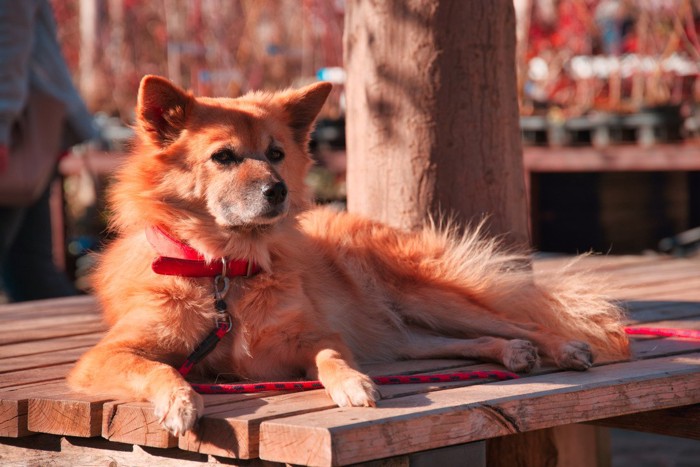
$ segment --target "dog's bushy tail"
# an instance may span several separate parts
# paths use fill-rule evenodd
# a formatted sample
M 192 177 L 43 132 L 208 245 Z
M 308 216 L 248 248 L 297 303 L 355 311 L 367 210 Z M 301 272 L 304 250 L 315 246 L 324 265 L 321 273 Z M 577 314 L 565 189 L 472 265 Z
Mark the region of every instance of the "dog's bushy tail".
M 432 225 L 423 231 L 423 242 L 444 244 L 441 273 L 445 279 L 472 293 L 487 308 L 522 322 L 537 324 L 567 339 L 587 341 L 592 347 L 598 360 L 608 361 L 629 358 L 629 344 L 623 327 L 624 311 L 610 297 L 609 281 L 599 273 L 574 267 L 580 257 L 556 271 L 533 274 L 530 255 L 511 251 L 503 246 L 497 239 L 488 238 L 482 234 L 482 225 L 459 234 L 455 228 L 438 227 Z

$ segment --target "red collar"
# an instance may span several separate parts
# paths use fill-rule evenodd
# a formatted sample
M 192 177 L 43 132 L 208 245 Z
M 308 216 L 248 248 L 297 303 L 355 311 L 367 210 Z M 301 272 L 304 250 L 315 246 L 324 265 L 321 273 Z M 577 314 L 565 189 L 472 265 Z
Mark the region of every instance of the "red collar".
M 146 237 L 159 256 L 152 262 L 152 269 L 156 274 L 189 277 L 213 277 L 221 275 L 225 258 L 211 262 L 206 262 L 203 256 L 196 250 L 187 244 L 178 240 L 161 227 L 155 226 L 146 227 Z M 227 261 L 226 273 L 227 277 L 242 276 L 251 276 L 261 271 L 260 266 L 254 262 L 233 259 Z

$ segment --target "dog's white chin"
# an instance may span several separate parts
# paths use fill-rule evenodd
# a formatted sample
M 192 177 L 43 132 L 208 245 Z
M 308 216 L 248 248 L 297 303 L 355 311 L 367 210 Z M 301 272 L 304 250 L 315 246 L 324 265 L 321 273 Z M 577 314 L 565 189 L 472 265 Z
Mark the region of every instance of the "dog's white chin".
M 283 220 L 288 214 L 288 204 L 284 204 L 276 209 L 270 209 L 265 212 L 254 212 L 241 213 L 240 210 L 230 209 L 224 206 L 218 206 L 211 210 L 217 225 L 232 230 L 239 230 L 243 231 L 264 228 L 268 229 Z
M 233 220 L 217 217 L 216 221 L 218 225 L 232 231 L 241 232 L 252 232 L 250 231 L 267 232 L 273 228 L 287 216 L 287 211 L 274 216 L 260 216 L 250 219 L 239 219 Z

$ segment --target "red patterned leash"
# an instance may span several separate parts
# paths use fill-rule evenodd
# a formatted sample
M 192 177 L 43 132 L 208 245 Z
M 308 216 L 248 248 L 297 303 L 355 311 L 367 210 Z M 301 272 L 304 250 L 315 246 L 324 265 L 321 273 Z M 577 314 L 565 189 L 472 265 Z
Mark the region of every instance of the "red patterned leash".
M 489 370 L 485 371 L 456 372 L 443 374 L 411 375 L 381 376 L 372 378 L 375 383 L 379 385 L 411 384 L 426 383 L 438 383 L 475 380 L 492 379 L 501 381 L 520 378 L 517 374 L 506 371 Z M 320 381 L 292 381 L 288 382 L 266 382 L 243 384 L 192 384 L 193 389 L 199 393 L 206 394 L 228 394 L 251 393 L 270 391 L 302 391 L 320 389 L 324 388 Z
M 675 337 L 695 339 L 700 339 L 700 331 L 696 330 L 686 329 L 662 328 L 646 327 L 635 327 L 637 328 L 625 327 L 625 332 L 630 335 L 641 335 L 663 337 Z

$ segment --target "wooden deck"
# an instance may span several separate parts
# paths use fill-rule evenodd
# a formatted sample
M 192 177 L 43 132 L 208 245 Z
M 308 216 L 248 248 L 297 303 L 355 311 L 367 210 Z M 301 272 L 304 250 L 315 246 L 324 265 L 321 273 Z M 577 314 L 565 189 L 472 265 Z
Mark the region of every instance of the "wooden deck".
M 268 464 L 260 460 L 293 464 L 342 465 L 437 449 L 530 431 L 585 422 L 589 422 L 700 438 L 700 340 L 667 338 L 634 338 L 634 361 L 601 365 L 583 373 L 544 368 L 522 379 L 504 382 L 427 384 L 380 387 L 383 398 L 377 408 L 336 408 L 321 390 L 300 393 L 205 396 L 205 414 L 196 432 L 176 439 L 159 427 L 148 403 L 75 395 L 66 388 L 63 378 L 75 360 L 105 332 L 92 297 L 86 297 L 0 306 L 0 465 L 72 465 L 113 461 L 120 465 L 198 465 L 204 463 L 227 463 L 229 458 L 252 460 L 247 465 Z M 592 257 L 584 258 L 574 268 L 594 268 L 620 288 L 614 296 L 625 301 L 631 324 L 700 329 L 700 259 L 674 259 L 662 257 Z M 495 366 L 466 361 L 434 360 L 378 365 L 366 369 L 373 375 L 499 368 Z M 568 259 L 538 259 L 535 263 L 536 274 L 550 274 Z

